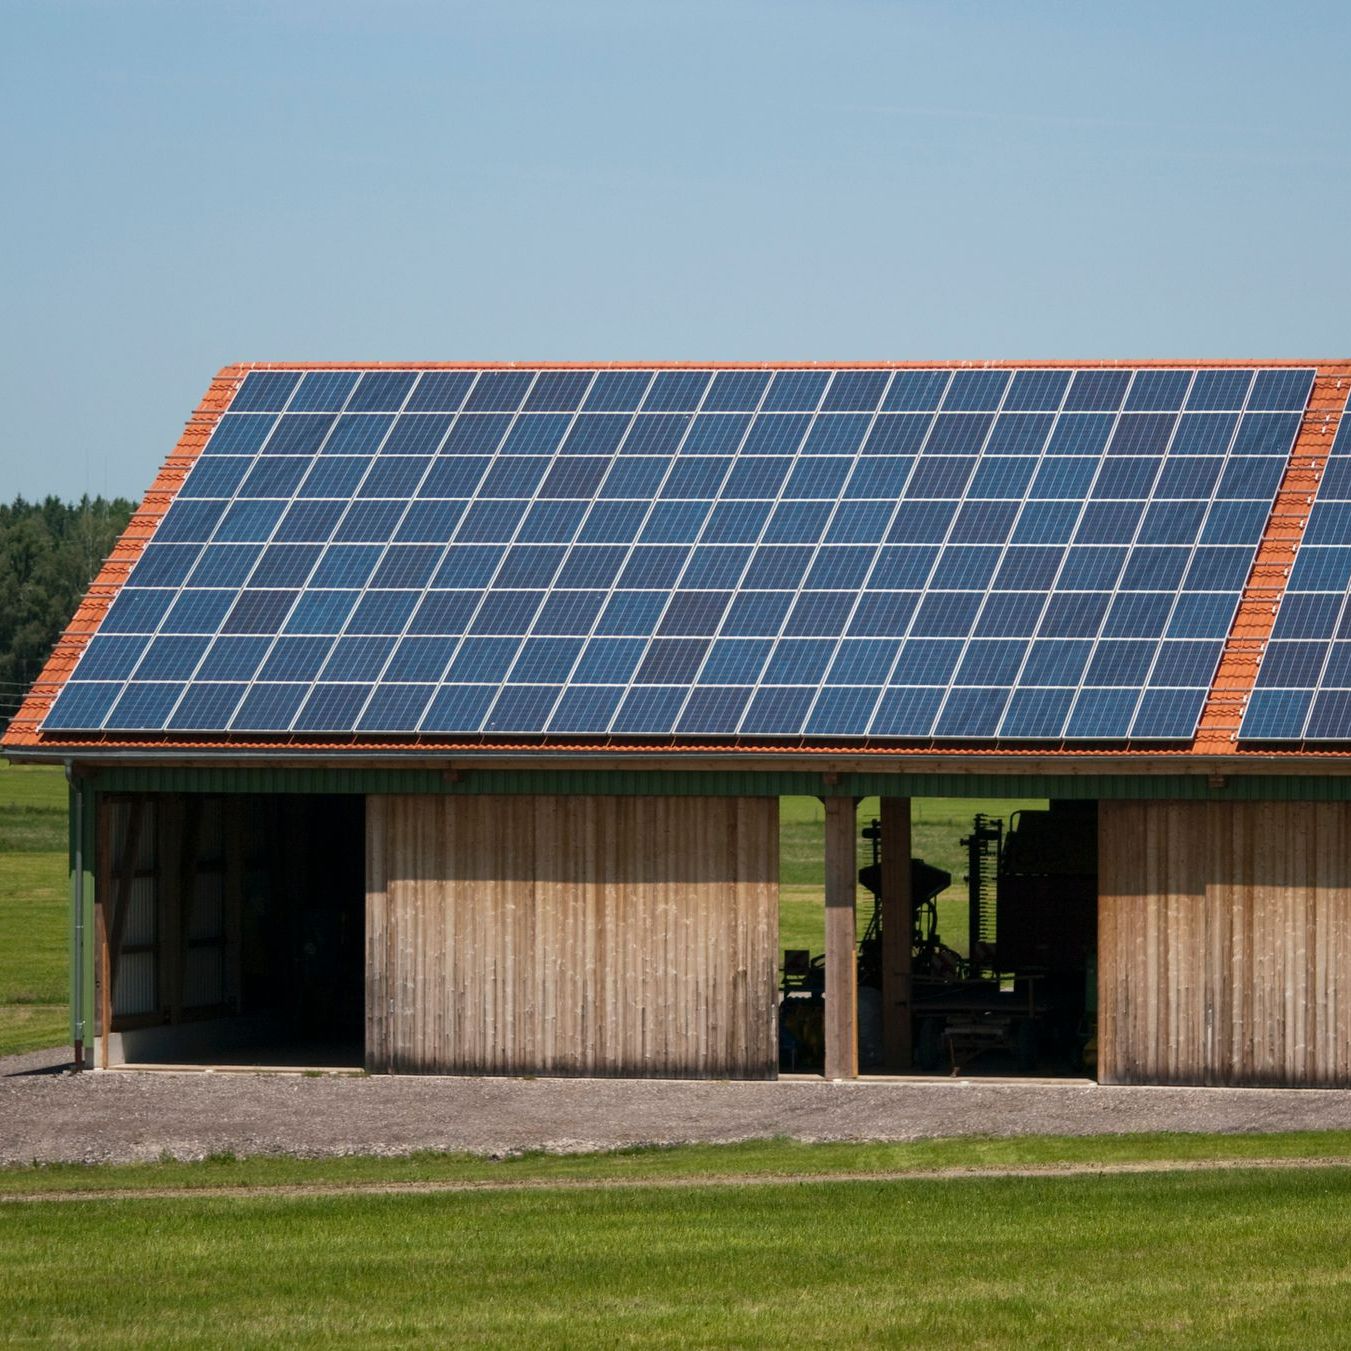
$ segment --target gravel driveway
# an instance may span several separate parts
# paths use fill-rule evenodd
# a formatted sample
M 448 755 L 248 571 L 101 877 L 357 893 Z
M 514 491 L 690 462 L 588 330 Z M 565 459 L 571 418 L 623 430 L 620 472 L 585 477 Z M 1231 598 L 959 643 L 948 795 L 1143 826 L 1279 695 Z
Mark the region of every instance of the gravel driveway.
M 1351 1128 L 1351 1091 L 1115 1088 L 1075 1083 L 1013 1083 L 976 1080 L 834 1084 L 803 1080 L 772 1083 L 388 1077 L 306 1077 L 284 1074 L 133 1072 L 70 1074 L 54 1069 L 69 1058 L 58 1052 L 0 1060 L 0 1163 L 193 1159 L 214 1152 L 299 1155 L 399 1154 L 428 1149 L 496 1154 L 527 1149 L 585 1151 L 642 1143 L 725 1142 L 782 1135 L 804 1140 L 898 1140 L 959 1135 L 1084 1134 L 1167 1130 L 1241 1132 Z

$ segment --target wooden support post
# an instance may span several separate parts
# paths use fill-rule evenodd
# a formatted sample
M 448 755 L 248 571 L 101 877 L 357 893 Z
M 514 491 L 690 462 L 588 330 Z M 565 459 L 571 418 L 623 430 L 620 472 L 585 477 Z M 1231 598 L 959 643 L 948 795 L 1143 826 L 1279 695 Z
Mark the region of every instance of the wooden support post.
M 913 898 L 911 890 L 911 819 L 909 798 L 885 797 L 881 799 L 881 934 L 883 1049 L 885 1067 L 894 1072 L 908 1072 L 912 1067 L 912 985 L 911 970 L 913 919 Z
M 852 797 L 825 797 L 825 1000 L 824 1071 L 826 1079 L 855 1078 L 858 1066 L 856 886 L 857 880 L 856 802 Z

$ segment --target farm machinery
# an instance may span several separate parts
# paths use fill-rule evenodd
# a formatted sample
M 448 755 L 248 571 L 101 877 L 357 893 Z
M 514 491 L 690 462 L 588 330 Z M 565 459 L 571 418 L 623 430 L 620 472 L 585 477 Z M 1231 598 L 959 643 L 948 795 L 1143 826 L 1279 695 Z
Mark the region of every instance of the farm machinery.
M 919 859 L 911 859 L 910 1012 L 914 1067 L 923 1072 L 958 1072 L 988 1052 L 1000 1053 L 1024 1074 L 1043 1066 L 1064 1071 L 1091 1069 L 1096 1003 L 1096 804 L 1053 800 L 1046 809 L 1016 811 L 1007 820 L 978 814 L 962 843 L 967 858 L 965 951 L 944 941 L 939 929 L 939 897 L 951 886 L 952 875 Z M 824 958 L 793 950 L 785 952 L 780 1013 L 782 1069 L 813 1068 L 821 1063 L 825 989 Z M 877 1068 L 882 1056 L 882 929 L 884 913 L 879 823 L 873 820 L 862 831 L 872 856 L 857 876 L 874 901 L 858 950 L 859 1066 Z
M 825 976 L 824 955 L 790 948 L 785 951 L 780 1006 L 781 1069 L 819 1068 L 823 1059 Z M 881 1049 L 881 911 L 879 836 L 878 822 L 872 822 L 863 832 L 872 845 L 873 861 L 859 872 L 860 881 L 873 894 L 873 905 L 864 935 L 857 944 L 858 994 L 860 1017 L 860 1064 L 876 1064 Z M 912 962 L 922 963 L 926 969 L 960 971 L 961 955 L 943 945 L 937 928 L 937 898 L 951 883 L 951 874 L 917 859 L 910 860 L 914 921 Z

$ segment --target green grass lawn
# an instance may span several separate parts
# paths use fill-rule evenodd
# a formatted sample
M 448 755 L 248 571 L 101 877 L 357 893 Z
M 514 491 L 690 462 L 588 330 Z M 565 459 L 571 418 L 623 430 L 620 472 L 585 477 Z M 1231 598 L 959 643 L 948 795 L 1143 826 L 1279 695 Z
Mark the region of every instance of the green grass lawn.
M 58 767 L 0 765 L 0 1057 L 68 1042 L 68 938 L 67 793 L 64 775 Z
M 889 1345 L 986 1348 L 1144 1346 L 1342 1347 L 1351 1306 L 1351 1171 L 1330 1169 L 1101 1177 L 791 1184 L 724 1187 L 408 1195 L 93 1200 L 7 1206 L 0 1228 L 0 1323 L 7 1339 L 77 1344 L 411 1344 L 616 1346 Z

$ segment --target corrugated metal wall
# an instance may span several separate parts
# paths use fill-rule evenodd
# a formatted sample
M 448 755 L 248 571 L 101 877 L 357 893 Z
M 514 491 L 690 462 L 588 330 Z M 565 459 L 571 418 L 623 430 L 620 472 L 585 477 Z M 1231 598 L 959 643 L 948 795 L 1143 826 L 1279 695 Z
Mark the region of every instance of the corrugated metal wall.
M 1351 1085 L 1351 806 L 1338 803 L 1246 803 L 1224 804 L 1103 802 L 1100 806 L 1099 861 L 1099 1078 L 1107 1083 Z
M 469 797 L 371 797 L 367 814 L 368 1067 L 407 1072 L 528 1073 L 751 1078 L 773 1076 L 777 1062 L 776 983 L 778 895 L 778 803 L 773 798 Z

